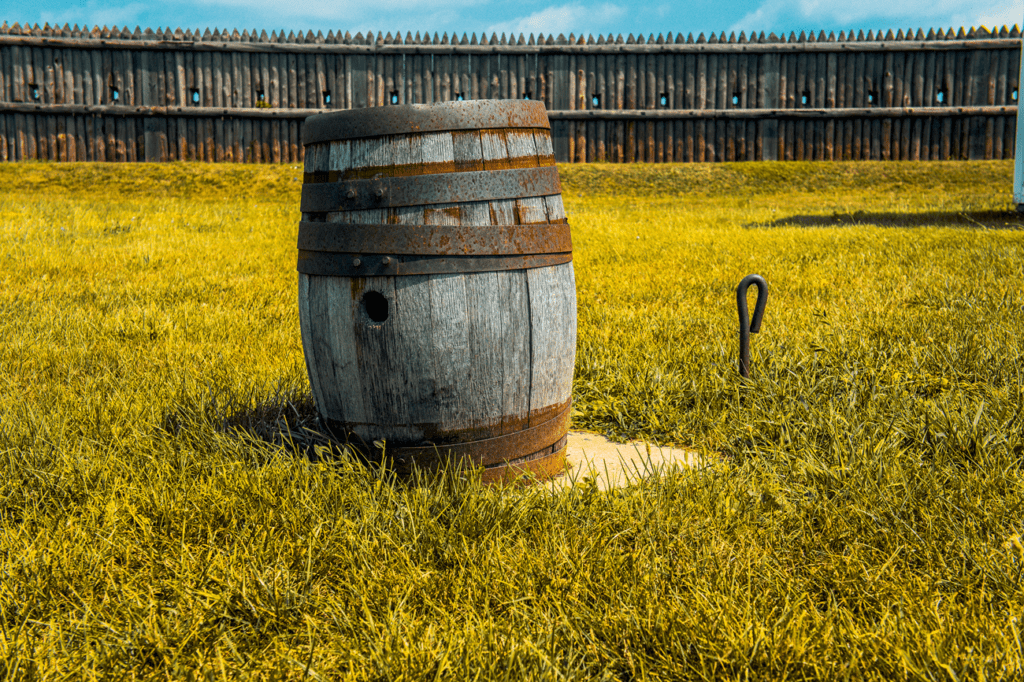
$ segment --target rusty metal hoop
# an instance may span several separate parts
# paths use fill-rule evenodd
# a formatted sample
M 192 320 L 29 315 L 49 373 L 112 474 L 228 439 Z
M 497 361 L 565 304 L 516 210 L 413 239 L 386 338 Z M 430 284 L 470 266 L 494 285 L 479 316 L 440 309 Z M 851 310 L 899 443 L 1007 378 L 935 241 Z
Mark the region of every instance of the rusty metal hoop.
M 550 125 L 546 109 L 542 102 L 517 100 L 474 100 L 425 105 L 415 104 L 378 107 L 323 113 L 308 117 L 303 126 L 303 145 L 342 140 L 416 133 L 503 128 L 530 128 L 550 130 Z

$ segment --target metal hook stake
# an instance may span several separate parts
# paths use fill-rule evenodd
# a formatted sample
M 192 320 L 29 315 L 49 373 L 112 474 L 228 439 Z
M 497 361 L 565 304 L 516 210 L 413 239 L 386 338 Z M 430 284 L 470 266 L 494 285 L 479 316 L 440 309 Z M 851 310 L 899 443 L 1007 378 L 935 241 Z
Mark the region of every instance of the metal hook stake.
M 768 297 L 768 289 L 766 281 L 760 275 L 752 274 L 743 278 L 737 289 L 737 302 L 739 317 L 740 351 L 739 368 L 741 376 L 745 378 L 749 378 L 750 354 L 750 334 L 759 332 Z M 756 285 L 758 290 L 757 300 L 752 320 L 748 318 L 748 308 L 746 295 L 748 288 L 752 285 Z

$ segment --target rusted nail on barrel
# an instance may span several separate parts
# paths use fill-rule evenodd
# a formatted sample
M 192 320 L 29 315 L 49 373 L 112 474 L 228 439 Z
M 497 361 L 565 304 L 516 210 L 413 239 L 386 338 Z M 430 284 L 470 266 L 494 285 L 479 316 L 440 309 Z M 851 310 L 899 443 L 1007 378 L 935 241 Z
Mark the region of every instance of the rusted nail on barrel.
M 438 466 L 447 459 L 482 468 L 483 482 L 507 481 L 525 473 L 544 478 L 563 471 L 576 343 L 576 302 L 570 230 L 564 212 L 546 111 L 540 102 L 483 100 L 435 105 L 414 105 L 335 112 L 309 117 L 304 125 L 305 169 L 298 240 L 299 302 L 303 347 L 314 400 L 327 428 L 374 462 L 382 459 L 377 443 L 385 442 L 384 457 L 401 473 Z

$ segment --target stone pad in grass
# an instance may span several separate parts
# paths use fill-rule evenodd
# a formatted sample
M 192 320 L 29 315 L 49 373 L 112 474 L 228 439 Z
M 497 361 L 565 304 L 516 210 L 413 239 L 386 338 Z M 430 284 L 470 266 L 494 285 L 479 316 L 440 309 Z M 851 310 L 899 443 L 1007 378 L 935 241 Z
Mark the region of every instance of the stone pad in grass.
M 591 475 L 595 476 L 600 489 L 625 486 L 658 470 L 675 466 L 696 466 L 699 462 L 699 454 L 695 451 L 671 447 L 662 447 L 640 441 L 625 443 L 615 443 L 598 434 L 571 431 L 568 435 L 567 456 L 567 473 L 553 480 L 555 485 L 571 485 Z

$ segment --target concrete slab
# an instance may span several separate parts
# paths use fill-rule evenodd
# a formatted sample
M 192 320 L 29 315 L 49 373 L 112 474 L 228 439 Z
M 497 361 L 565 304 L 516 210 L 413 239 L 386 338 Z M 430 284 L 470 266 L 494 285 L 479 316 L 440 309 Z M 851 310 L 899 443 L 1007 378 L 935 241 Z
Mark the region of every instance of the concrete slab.
M 567 473 L 552 480 L 554 486 L 572 485 L 574 480 L 578 483 L 588 476 L 594 476 L 600 489 L 625 486 L 642 478 L 657 470 L 674 466 L 697 466 L 700 462 L 700 455 L 695 451 L 669 447 L 662 447 L 640 441 L 625 443 L 616 443 L 598 434 L 570 431 L 568 435 L 567 456 L 568 469 Z

